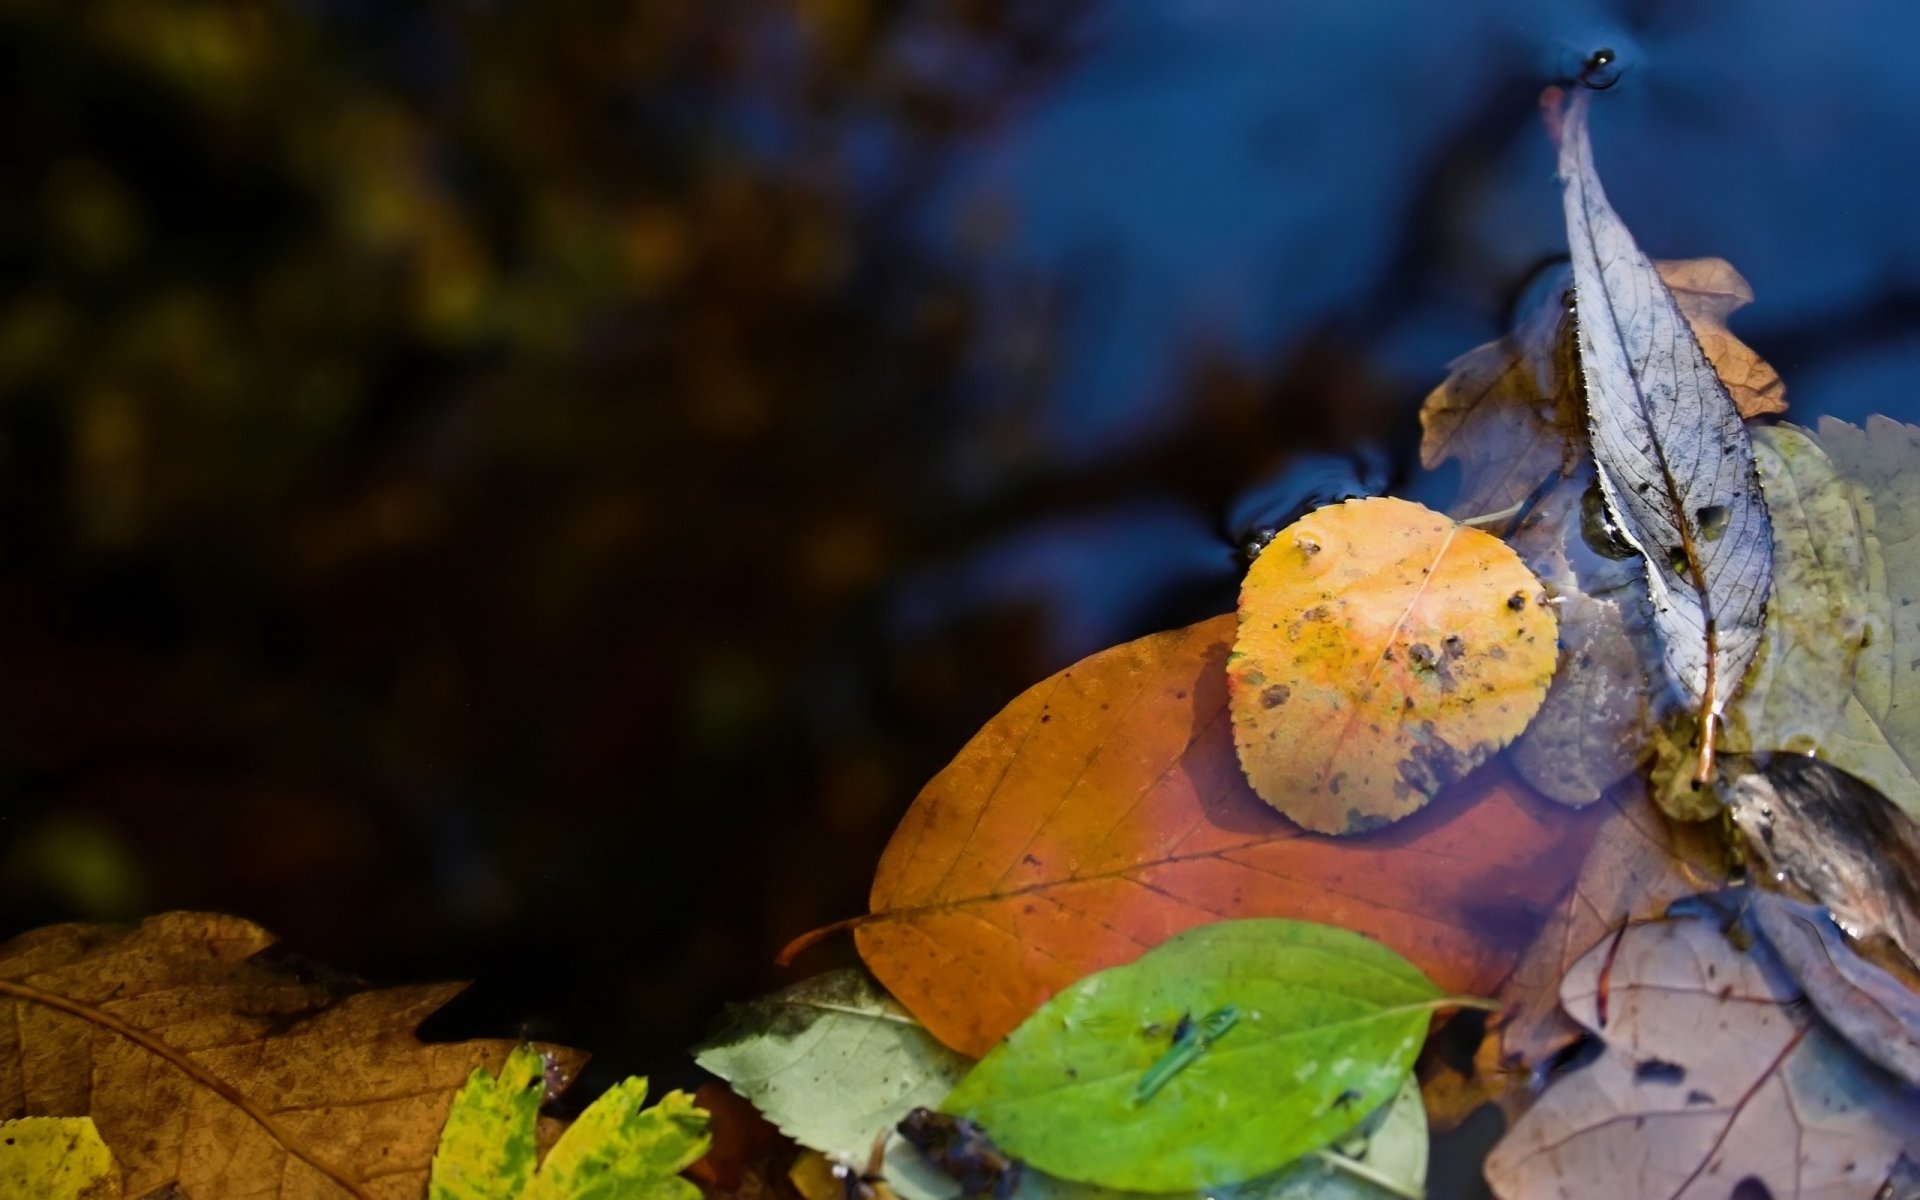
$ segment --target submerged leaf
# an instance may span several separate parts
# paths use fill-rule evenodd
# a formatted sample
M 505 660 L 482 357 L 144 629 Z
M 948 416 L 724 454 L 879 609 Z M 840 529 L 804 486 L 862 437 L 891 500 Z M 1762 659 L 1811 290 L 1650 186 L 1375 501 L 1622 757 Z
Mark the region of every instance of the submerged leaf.
M 1241 592 L 1238 636 L 1227 666 L 1235 739 L 1241 765 L 1261 798 L 1307 829 L 1330 833 L 1357 833 L 1402 819 L 1518 735 L 1540 705 L 1557 658 L 1556 625 L 1536 579 L 1508 546 L 1489 535 L 1404 500 L 1378 497 L 1321 508 L 1278 534 L 1251 566 Z
M 1721 921 L 1724 927 L 1740 923 L 1763 942 L 1803 991 L 1815 1011 L 1861 1055 L 1914 1087 L 1920 1087 L 1920 995 L 1884 969 L 1860 957 L 1826 911 L 1755 887 L 1740 887 L 1686 898 L 1669 908 L 1669 915 L 1698 915 Z
M 1612 1200 L 1625 1194 L 1644 1200 L 1725 1200 L 1745 1178 L 1771 1196 L 1873 1197 L 1904 1151 L 1920 1154 L 1920 1099 L 1859 1058 L 1804 1006 L 1795 1003 L 1800 991 L 1770 955 L 1743 955 L 1712 922 L 1684 919 L 1635 925 L 1583 957 L 1566 976 L 1560 995 L 1570 1015 L 1605 1044 L 1599 1057 L 1555 1080 L 1495 1148 L 1486 1163 L 1486 1176 L 1497 1197 Z
M 1667 674 L 1702 714 L 1701 775 L 1711 764 L 1715 723 L 1757 652 L 1771 573 L 1772 540 L 1749 439 L 1729 393 L 1703 352 L 1670 291 L 1606 200 L 1594 167 L 1587 132 L 1588 93 L 1582 91 L 1566 106 L 1561 123 L 1560 170 L 1577 297 L 1580 353 L 1587 394 L 1590 437 L 1602 492 L 1618 527 L 1643 559 Z
M 1250 920 L 1217 923 L 1183 934 L 1129 965 L 1091 975 L 1053 998 L 981 1061 L 946 1100 L 943 1109 L 981 1123 L 1000 1147 L 1051 1175 L 1118 1188 L 1162 1192 L 1237 1182 L 1266 1174 L 1340 1137 L 1395 1094 L 1411 1066 L 1442 993 L 1413 966 L 1369 939 L 1332 927 L 1292 921 Z M 1200 1047 L 1154 1088 L 1142 1084 L 1195 1044 Z M 1211 1025 L 1211 1041 L 1199 1040 L 1201 1025 Z
M 1832 765 L 1799 755 L 1774 755 L 1760 767 L 1738 766 L 1727 794 L 1727 805 L 1761 877 L 1795 887 L 1826 907 L 1850 934 L 1863 940 L 1888 938 L 1909 961 L 1920 965 L 1920 825 L 1871 788 Z
M 971 1063 L 942 1045 L 860 970 L 842 969 L 809 979 L 768 997 L 729 1009 L 719 1031 L 694 1053 L 699 1064 L 723 1078 L 796 1142 L 851 1163 L 862 1160 L 879 1134 L 890 1130 L 914 1108 L 937 1106 Z
M 91 1117 L 30 1117 L 0 1122 L 0 1196 L 30 1200 L 119 1200 L 122 1194 L 120 1174 Z
M 853 922 L 861 954 L 882 984 L 948 1046 L 982 1054 L 1056 991 L 1093 971 L 1129 961 L 1178 932 L 1222 917 L 1283 916 L 1325 921 L 1368 934 L 1408 957 L 1449 991 L 1486 993 L 1496 988 L 1584 853 L 1594 822 L 1539 800 L 1513 779 L 1485 767 L 1458 792 L 1401 823 L 1365 838 L 1333 840 L 1306 835 L 1254 796 L 1237 764 L 1227 712 L 1225 663 L 1236 620 L 1229 615 L 1106 650 L 1029 689 L 987 724 L 916 799 L 882 856 L 872 892 L 872 915 Z

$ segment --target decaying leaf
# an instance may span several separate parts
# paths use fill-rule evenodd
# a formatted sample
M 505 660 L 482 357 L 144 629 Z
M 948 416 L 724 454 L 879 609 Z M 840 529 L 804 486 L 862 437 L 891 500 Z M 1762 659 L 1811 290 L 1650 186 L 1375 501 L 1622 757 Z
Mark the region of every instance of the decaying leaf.
M 861 953 L 879 981 L 942 1041 L 964 1053 L 983 1054 L 1057 990 L 1098 969 L 1126 962 L 1182 930 L 1227 917 L 1280 916 L 1322 921 L 1368 934 L 1407 957 L 1447 991 L 1484 994 L 1497 987 L 1584 853 L 1593 822 L 1543 801 L 1492 767 L 1418 815 L 1366 838 L 1333 840 L 1306 835 L 1255 797 L 1238 768 L 1227 715 L 1225 663 L 1236 620 L 1229 615 L 1106 650 L 1029 689 L 989 722 L 916 799 L 883 854 L 871 895 L 872 914 L 853 923 Z
M 176 913 L 150 918 L 134 929 L 60 924 L 0 944 L 0 1116 L 91 1116 L 121 1167 L 129 1195 L 143 1196 L 169 1184 L 199 1200 L 223 1197 L 416 1197 L 424 1193 L 430 1160 L 453 1096 L 474 1068 L 502 1063 L 512 1045 L 504 1041 L 424 1045 L 413 1036 L 416 1025 L 460 990 L 458 985 L 428 985 L 339 994 L 259 957 L 273 939 L 252 923 L 228 916 Z M 558 1075 L 569 1078 L 582 1056 L 558 1050 Z
M 1422 408 L 1422 464 L 1431 470 L 1452 459 L 1461 463 L 1463 483 L 1454 514 L 1465 517 L 1501 510 L 1522 502 L 1553 473 L 1570 474 L 1587 456 L 1586 417 L 1571 318 L 1571 274 L 1564 271 L 1513 332 L 1469 352 L 1450 364 L 1450 375 L 1427 396 Z M 1744 418 L 1785 411 L 1785 386 L 1773 368 L 1731 334 L 1725 323 L 1727 316 L 1753 299 L 1751 287 L 1728 262 L 1715 258 L 1656 262 L 1656 267 Z
M 1504 542 L 1409 501 L 1379 496 L 1318 509 L 1278 534 L 1251 566 L 1241 591 L 1238 635 L 1226 669 L 1238 757 L 1257 794 L 1304 828 L 1325 833 L 1359 833 L 1404 818 L 1520 734 L 1541 703 L 1557 659 L 1556 624 L 1535 577 Z
M 1718 828 L 1670 821 L 1650 801 L 1643 786 L 1635 782 L 1615 789 L 1602 807 L 1606 815 L 1578 877 L 1548 917 L 1539 936 L 1499 992 L 1509 1011 L 1500 1032 L 1504 1054 L 1529 1066 L 1543 1063 L 1578 1036 L 1578 1029 L 1560 1008 L 1560 984 L 1573 962 L 1614 935 L 1626 922 L 1656 917 L 1673 901 L 1724 881 L 1730 867 Z
M 1826 910 L 1755 887 L 1739 887 L 1685 898 L 1669 907 L 1669 916 L 1693 915 L 1719 921 L 1725 929 L 1738 924 L 1765 946 L 1800 988 L 1815 1011 L 1862 1056 L 1909 1085 L 1920 1089 L 1920 995 L 1887 971 L 1859 956 Z
M 1758 877 L 1796 888 L 1830 910 L 1848 934 L 1862 940 L 1889 939 L 1909 961 L 1920 965 L 1920 825 L 1873 789 L 1832 765 L 1800 755 L 1773 755 L 1762 764 L 1732 763 L 1726 802 L 1734 822 L 1743 834 Z
M 635 1200 L 699 1200 L 699 1189 L 678 1175 L 709 1149 L 708 1117 L 685 1092 L 670 1092 L 652 1107 L 645 1106 L 647 1080 L 631 1077 L 603 1093 L 562 1134 L 536 1167 L 538 1108 L 548 1065 L 543 1053 L 531 1046 L 516 1047 L 496 1074 L 478 1067 L 457 1094 L 432 1163 L 428 1200 L 600 1200 L 609 1196 Z
M 1875 415 L 1861 429 L 1830 418 L 1821 420 L 1817 437 L 1833 465 L 1850 485 L 1865 549 L 1867 626 L 1851 699 L 1840 723 L 1825 736 L 1821 756 L 1873 786 L 1912 816 L 1920 819 L 1920 776 L 1910 764 L 1920 763 L 1920 614 L 1920 428 Z
M 1682 315 L 1676 300 L 1609 204 L 1595 172 L 1587 130 L 1589 93 L 1581 90 L 1560 114 L 1560 172 L 1577 299 L 1577 325 L 1592 448 L 1603 497 L 1622 534 L 1642 556 L 1667 675 L 1703 714 L 1699 777 L 1710 772 L 1716 723 L 1758 648 L 1772 568 L 1772 538 L 1748 436 L 1732 399 Z
M 119 1171 L 109 1150 L 90 1117 L 30 1117 L 0 1122 L 0 1196 L 25 1200 L 119 1200 L 123 1193 Z
M 766 998 L 729 1009 L 713 1037 L 695 1051 L 698 1063 L 726 1080 L 795 1141 L 850 1163 L 862 1161 L 878 1135 L 891 1130 L 915 1107 L 936 1107 L 972 1063 L 944 1047 L 861 971 L 846 968 L 809 979 Z
M 1727 940 L 1715 922 L 1681 919 L 1636 925 L 1583 957 L 1566 976 L 1560 995 L 1570 1015 L 1605 1044 L 1598 1058 L 1556 1080 L 1495 1148 L 1486 1165 L 1486 1176 L 1497 1196 L 1659 1200 L 1725 1200 L 1747 1178 L 1752 1195 L 1867 1199 L 1875 1194 L 1902 1154 L 1920 1152 L 1920 1098 L 1860 1059 L 1806 1007 L 1795 1004 L 1800 992 L 1770 955 L 1745 955 Z
M 943 1110 L 979 1122 L 1001 1148 L 1051 1175 L 1113 1188 L 1165 1192 L 1239 1182 L 1268 1174 L 1343 1135 L 1397 1093 L 1420 1049 L 1431 1015 L 1449 1000 L 1413 966 L 1372 940 L 1329 926 L 1285 920 L 1244 920 L 1210 924 L 1172 939 L 1129 965 L 1095 973 L 1052 998 L 979 1063 L 945 1100 Z

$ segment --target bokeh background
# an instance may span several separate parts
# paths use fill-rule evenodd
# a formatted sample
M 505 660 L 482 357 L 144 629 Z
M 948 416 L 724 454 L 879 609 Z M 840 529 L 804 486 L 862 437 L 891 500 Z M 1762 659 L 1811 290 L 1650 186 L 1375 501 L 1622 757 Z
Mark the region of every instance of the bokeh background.
M 1015 692 L 1089 651 L 1231 607 L 1246 535 L 1319 499 L 1380 488 L 1444 503 L 1452 480 L 1414 472 L 1418 402 L 1452 357 L 1497 334 L 1564 243 L 1537 93 L 1605 44 L 1620 53 L 1620 80 L 1595 106 L 1597 154 L 1617 207 L 1656 256 L 1728 256 L 1759 293 L 1736 328 L 1784 373 L 1796 417 L 1913 414 L 1920 373 L 1920 10 L 1906 0 L 1472 0 L 623 0 L 0 0 L 0 932 L 188 906 L 244 913 L 306 956 L 375 980 L 476 979 L 437 1032 L 549 1036 L 596 1050 L 600 1074 L 694 1080 L 685 1051 L 720 1005 L 784 983 L 770 959 L 791 935 L 861 910 L 877 852 L 918 786 Z

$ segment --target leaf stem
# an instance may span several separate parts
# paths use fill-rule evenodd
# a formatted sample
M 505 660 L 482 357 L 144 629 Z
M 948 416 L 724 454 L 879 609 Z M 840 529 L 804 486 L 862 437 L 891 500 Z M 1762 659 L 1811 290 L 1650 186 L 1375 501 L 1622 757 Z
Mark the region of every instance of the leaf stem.
M 291 1155 L 306 1163 L 357 1200 L 376 1200 L 370 1191 L 338 1169 L 318 1159 L 275 1121 L 270 1113 L 226 1081 L 151 1034 L 93 1006 L 16 981 L 0 980 L 0 994 L 60 1011 L 120 1035 L 166 1061 L 247 1115 Z
M 1457 523 L 1461 525 L 1477 528 L 1500 523 L 1518 515 L 1528 507 L 1532 500 L 1530 496 L 1504 509 L 1461 519 Z

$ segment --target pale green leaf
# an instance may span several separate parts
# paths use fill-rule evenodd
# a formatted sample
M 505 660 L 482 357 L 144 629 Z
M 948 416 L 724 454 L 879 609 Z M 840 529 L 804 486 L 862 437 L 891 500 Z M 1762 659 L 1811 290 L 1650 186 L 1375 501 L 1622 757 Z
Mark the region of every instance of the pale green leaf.
M 699 1190 L 678 1174 L 704 1154 L 711 1144 L 707 1115 L 685 1092 L 669 1092 L 653 1108 L 643 1107 L 648 1088 L 645 1078 L 630 1078 L 608 1090 L 582 1113 L 555 1144 L 529 1186 L 521 1194 L 521 1200 L 698 1200 Z
M 544 1063 L 541 1054 L 530 1045 L 521 1045 L 512 1050 L 497 1076 L 483 1068 L 477 1068 L 454 1099 L 433 1160 L 429 1186 L 429 1200 L 515 1200 L 533 1176 L 537 1160 L 536 1129 L 539 1108 L 544 1096 Z
M 865 1162 L 878 1135 L 889 1130 L 914 1107 L 936 1107 L 970 1066 L 970 1060 L 944 1047 L 861 970 L 842 969 L 809 979 L 773 995 L 728 1010 L 718 1033 L 694 1053 L 699 1064 L 722 1078 L 796 1142 L 849 1162 Z
M 1056 995 L 979 1063 L 946 1100 L 942 1109 L 978 1121 L 1002 1148 L 1050 1175 L 1114 1188 L 1158 1192 L 1217 1187 L 1266 1175 L 1342 1137 L 1396 1093 L 1419 1049 L 1432 1011 L 1446 1002 L 1432 983 L 1406 960 L 1360 934 L 1307 922 L 1269 919 L 1220 922 L 1176 936 L 1131 964 L 1091 975 Z M 1231 1008 L 1239 1019 L 1150 1094 L 1142 1084 L 1162 1072 L 1183 1015 L 1200 1023 Z
M 28 1117 L 0 1122 L 0 1196 L 53 1200 L 116 1200 L 122 1193 L 120 1174 L 91 1117 Z

